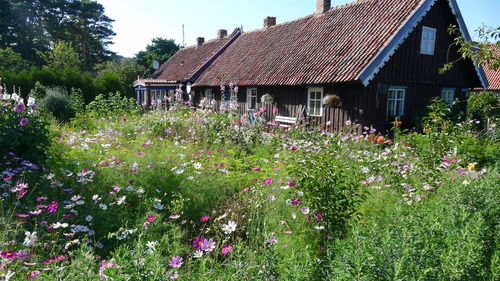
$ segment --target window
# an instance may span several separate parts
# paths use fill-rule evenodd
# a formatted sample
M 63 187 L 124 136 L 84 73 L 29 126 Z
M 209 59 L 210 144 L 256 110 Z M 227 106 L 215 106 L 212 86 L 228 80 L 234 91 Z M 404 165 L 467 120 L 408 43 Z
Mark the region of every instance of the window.
M 248 89 L 247 90 L 247 109 L 257 109 L 258 97 L 257 89 L 255 88 L 250 88 Z
M 421 49 L 420 53 L 423 54 L 428 55 L 432 55 L 434 54 L 436 35 L 436 30 L 437 29 L 424 26 L 422 32 L 421 45 Z
M 151 101 L 155 101 L 156 102 L 158 98 L 157 97 L 158 95 L 157 90 L 150 90 Z
M 205 92 L 205 98 L 207 98 L 207 101 L 209 105 L 211 105 L 214 99 L 214 96 L 212 92 L 212 89 L 206 89 Z
M 388 91 L 388 116 L 391 117 L 396 117 L 403 116 L 404 114 L 405 89 L 406 88 L 400 87 L 391 87 Z
M 172 104 L 175 102 L 175 90 L 169 90 L 168 93 L 169 103 Z
M 309 88 L 308 91 L 307 113 L 310 116 L 318 116 L 318 117 L 322 116 L 323 112 L 323 88 Z
M 450 88 L 444 88 L 441 93 L 441 97 L 446 104 L 448 105 L 452 105 L 454 100 L 454 89 Z

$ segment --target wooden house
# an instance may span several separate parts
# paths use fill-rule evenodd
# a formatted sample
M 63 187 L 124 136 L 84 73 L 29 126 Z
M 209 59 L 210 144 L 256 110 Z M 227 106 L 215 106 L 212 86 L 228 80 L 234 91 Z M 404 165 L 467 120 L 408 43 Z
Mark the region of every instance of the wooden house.
M 440 75 L 437 69 L 449 60 L 459 56 L 456 47 L 451 45 L 454 38 L 446 32 L 451 24 L 458 26 L 464 38 L 471 39 L 455 0 L 359 0 L 345 5 L 332 7 L 329 0 L 317 0 L 315 13 L 293 21 L 276 24 L 276 18 L 266 17 L 263 29 L 245 32 L 238 29 L 230 36 L 220 36 L 215 40 L 180 50 L 156 72 L 153 78 L 185 83 L 190 91 L 194 103 L 205 97 L 217 101 L 215 108 L 228 96 L 220 93 L 220 85 L 235 84 L 239 86 L 238 100 L 240 113 L 246 113 L 260 107 L 262 95 L 271 93 L 281 116 L 299 116 L 303 107 L 309 123 L 340 129 L 348 120 L 385 131 L 396 117 L 406 124 L 412 124 L 423 111 L 431 98 L 441 96 L 447 104 L 464 97 L 469 88 L 488 87 L 484 71 L 470 60 L 461 60 L 446 74 Z M 336 95 L 342 101 L 335 106 L 326 106 L 323 101 L 326 95 Z M 449 47 L 451 56 L 447 54 Z

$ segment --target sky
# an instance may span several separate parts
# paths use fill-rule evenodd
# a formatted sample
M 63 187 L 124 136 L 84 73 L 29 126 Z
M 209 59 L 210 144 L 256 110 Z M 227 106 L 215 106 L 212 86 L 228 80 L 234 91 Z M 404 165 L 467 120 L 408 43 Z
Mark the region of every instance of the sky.
M 268 16 L 277 17 L 277 24 L 309 15 L 314 13 L 316 0 L 176 0 L 96 0 L 104 6 L 106 15 L 115 20 L 112 27 L 116 34 L 113 45 L 109 48 L 123 57 L 132 57 L 147 46 L 153 38 L 160 37 L 168 39 L 174 39 L 177 44 L 182 44 L 182 25 L 184 24 L 185 42 L 187 46 L 196 44 L 196 37 L 204 37 L 206 41 L 215 38 L 219 29 L 227 29 L 229 34 L 237 27 L 243 27 L 244 32 L 262 28 L 264 18 Z M 483 25 L 498 27 L 500 23 L 500 0 L 457 0 L 459 6 L 469 31 L 473 36 L 475 30 Z M 332 6 L 345 4 L 354 0 L 332 0 Z

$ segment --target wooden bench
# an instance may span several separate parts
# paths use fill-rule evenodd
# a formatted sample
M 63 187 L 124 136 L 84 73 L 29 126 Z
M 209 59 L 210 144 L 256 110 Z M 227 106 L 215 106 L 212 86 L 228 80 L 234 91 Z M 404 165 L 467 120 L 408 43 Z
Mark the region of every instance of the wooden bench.
M 293 126 L 297 124 L 298 120 L 298 118 L 296 117 L 289 117 L 281 116 L 277 116 L 276 115 L 275 120 L 278 124 L 279 122 L 279 126 L 282 127 L 288 128 Z
M 304 113 L 305 107 L 304 105 L 299 105 L 296 117 L 276 116 L 275 118 L 275 122 L 279 123 L 279 125 L 280 127 L 289 128 L 291 127 L 299 124 Z

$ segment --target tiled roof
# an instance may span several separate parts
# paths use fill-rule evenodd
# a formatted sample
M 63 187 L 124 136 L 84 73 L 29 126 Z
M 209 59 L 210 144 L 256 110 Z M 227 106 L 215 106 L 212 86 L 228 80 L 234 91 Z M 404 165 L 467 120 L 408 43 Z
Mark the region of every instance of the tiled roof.
M 240 34 L 238 28 L 233 34 L 222 39 L 216 39 L 205 42 L 202 46 L 192 46 L 181 49 L 158 69 L 153 75 L 153 79 L 160 79 L 172 81 L 179 81 L 177 82 L 188 80 L 194 75 L 221 51 L 225 47 L 224 46 Z
M 488 89 L 493 90 L 500 90 L 500 69 L 496 70 L 492 70 L 487 66 L 485 66 L 484 69 L 489 85 Z M 495 45 L 491 45 L 496 51 L 498 56 L 500 56 L 500 47 Z
M 241 85 L 285 85 L 322 84 L 357 80 L 360 74 L 402 27 L 425 0 L 360 0 L 341 6 L 334 7 L 322 15 L 312 15 L 265 29 L 244 33 L 233 43 L 224 52 L 198 79 L 194 85 L 209 85 L 214 86 L 231 82 Z

